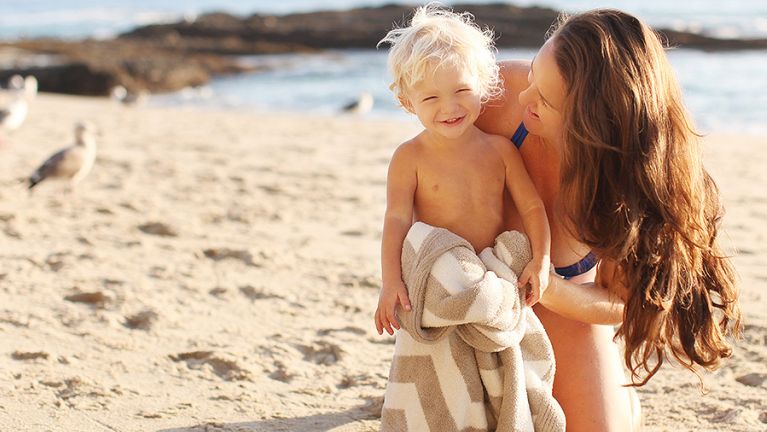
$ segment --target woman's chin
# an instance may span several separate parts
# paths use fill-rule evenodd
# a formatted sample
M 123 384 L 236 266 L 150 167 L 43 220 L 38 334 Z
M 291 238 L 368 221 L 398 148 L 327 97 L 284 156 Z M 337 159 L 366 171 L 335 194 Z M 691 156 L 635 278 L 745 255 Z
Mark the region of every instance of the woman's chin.
M 536 135 L 540 135 L 543 129 L 540 121 L 536 119 L 532 118 L 528 116 L 524 116 L 522 121 L 525 127 L 529 133 Z

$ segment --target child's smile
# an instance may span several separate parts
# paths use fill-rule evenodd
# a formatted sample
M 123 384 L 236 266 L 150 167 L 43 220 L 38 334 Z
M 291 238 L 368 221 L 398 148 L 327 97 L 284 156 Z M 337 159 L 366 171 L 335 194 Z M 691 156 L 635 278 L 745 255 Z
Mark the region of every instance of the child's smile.
M 455 139 L 461 137 L 478 118 L 481 108 L 480 97 L 476 89 L 477 78 L 467 68 L 444 63 L 427 72 L 426 77 L 414 85 L 407 94 L 407 100 L 410 110 L 416 114 L 423 125 L 428 131 L 448 139 Z

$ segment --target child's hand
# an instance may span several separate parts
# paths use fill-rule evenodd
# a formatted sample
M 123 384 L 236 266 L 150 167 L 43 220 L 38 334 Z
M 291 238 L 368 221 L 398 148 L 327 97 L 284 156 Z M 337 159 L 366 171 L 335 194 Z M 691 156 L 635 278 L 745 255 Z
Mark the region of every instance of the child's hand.
M 411 308 L 405 285 L 400 280 L 399 283 L 389 284 L 385 284 L 382 288 L 380 293 L 378 306 L 375 315 L 376 328 L 380 336 L 384 328 L 392 336 L 394 332 L 392 326 L 399 331 L 400 327 L 395 316 L 395 309 L 398 302 L 404 309 L 409 311 Z
M 540 260 L 531 260 L 524 269 L 519 279 L 518 286 L 524 287 L 529 283 L 532 289 L 526 293 L 526 305 L 531 306 L 538 302 L 542 296 L 544 290 L 548 287 L 550 266 L 548 256 L 544 259 Z

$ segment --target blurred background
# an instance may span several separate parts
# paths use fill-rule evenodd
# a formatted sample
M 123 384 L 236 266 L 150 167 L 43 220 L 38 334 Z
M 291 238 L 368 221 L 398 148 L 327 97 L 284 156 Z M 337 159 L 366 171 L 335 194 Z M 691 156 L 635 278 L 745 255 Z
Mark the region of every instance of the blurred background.
M 389 92 L 385 48 L 376 50 L 373 42 L 365 47 L 335 47 L 331 40 L 321 49 L 306 49 L 298 44 L 273 49 L 231 50 L 223 52 L 228 57 L 236 56 L 238 72 L 214 70 L 210 78 L 182 88 L 172 85 L 147 89 L 153 94 L 146 103 L 234 109 L 311 112 L 332 114 L 365 95 L 375 103 L 364 109 L 368 116 L 408 118 L 397 106 Z M 46 38 L 70 41 L 89 39 L 107 41 L 140 27 L 165 23 L 194 23 L 206 13 L 221 12 L 245 19 L 255 14 L 263 16 L 304 13 L 322 10 L 348 10 L 353 8 L 416 3 L 387 0 L 132 0 L 85 0 L 61 2 L 53 0 L 4 0 L 0 23 L 0 39 L 8 43 Z M 767 128 L 767 50 L 740 46 L 736 49 L 722 49 L 704 44 L 694 49 L 682 47 L 671 50 L 669 55 L 683 86 L 687 104 L 702 132 L 721 131 L 764 133 Z M 506 3 L 524 7 L 541 6 L 560 11 L 580 11 L 600 7 L 614 7 L 633 13 L 655 27 L 733 41 L 750 39 L 767 40 L 767 3 L 762 0 L 692 0 L 678 3 L 665 0 L 620 1 L 564 0 L 517 0 Z M 536 43 L 527 43 L 516 46 L 499 46 L 499 59 L 530 59 L 536 51 Z M 0 56 L 0 70 L 18 69 L 18 57 Z M 131 91 L 143 91 L 141 82 L 114 82 L 110 85 L 124 85 Z M 170 37 L 150 35 L 141 40 L 167 45 Z M 489 1 L 465 0 L 461 4 L 483 4 Z M 42 79 L 40 91 L 50 91 L 49 85 Z M 36 63 L 50 61 L 47 57 L 38 57 Z M 213 44 L 222 47 L 227 41 L 218 41 Z M 299 22 L 293 33 L 302 30 Z M 442 2 L 451 6 L 460 2 Z

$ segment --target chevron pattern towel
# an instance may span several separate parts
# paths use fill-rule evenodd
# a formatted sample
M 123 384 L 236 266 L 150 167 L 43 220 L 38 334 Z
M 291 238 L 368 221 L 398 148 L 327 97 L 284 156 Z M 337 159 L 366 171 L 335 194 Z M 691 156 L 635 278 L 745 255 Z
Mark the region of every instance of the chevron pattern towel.
M 408 288 L 412 311 L 396 310 L 403 330 L 397 333 L 393 359 L 383 405 L 381 430 L 387 432 L 562 431 L 566 430 L 564 414 L 552 395 L 555 364 L 550 342 L 540 322 L 530 308 L 525 306 L 522 294 L 517 288 L 517 277 L 532 256 L 526 235 L 516 232 L 506 232 L 497 237 L 493 248 L 486 248 L 478 257 L 467 241 L 449 231 L 418 222 L 412 226 L 403 244 L 402 261 L 403 279 Z

